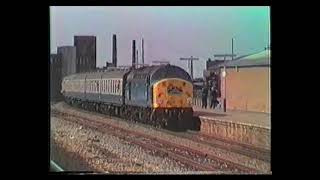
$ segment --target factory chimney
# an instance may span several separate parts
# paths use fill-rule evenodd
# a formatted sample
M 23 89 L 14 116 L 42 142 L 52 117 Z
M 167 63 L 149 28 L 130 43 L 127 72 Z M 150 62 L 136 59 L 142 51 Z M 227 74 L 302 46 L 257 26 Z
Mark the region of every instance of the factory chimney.
M 139 66 L 139 61 L 138 48 L 136 51 L 136 68 L 140 67 Z
M 112 53 L 112 64 L 115 66 L 113 67 L 117 67 L 117 47 L 116 36 L 117 35 L 113 34 L 113 38 Z
M 132 45 L 132 67 L 135 68 L 136 66 L 136 55 L 135 57 L 136 53 L 135 40 L 133 40 Z
M 144 41 L 142 37 L 142 64 L 144 64 Z

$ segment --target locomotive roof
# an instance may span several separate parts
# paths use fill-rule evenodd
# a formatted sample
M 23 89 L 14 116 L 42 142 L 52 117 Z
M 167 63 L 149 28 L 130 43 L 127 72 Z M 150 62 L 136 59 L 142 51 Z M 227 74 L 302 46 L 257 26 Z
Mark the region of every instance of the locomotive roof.
M 180 78 L 191 82 L 191 79 L 188 73 L 183 69 L 177 66 L 171 65 L 154 65 L 150 66 L 146 66 L 131 70 L 131 72 L 128 75 L 128 81 L 139 81 L 143 80 L 146 81 L 150 78 L 150 83 L 152 83 L 164 78 Z M 130 70 L 113 70 L 109 71 L 99 72 L 83 73 L 73 74 L 66 77 L 63 79 L 70 79 L 68 80 L 77 79 L 85 79 L 83 78 L 92 79 L 98 79 L 102 77 L 100 76 L 111 78 L 123 78 L 124 75 L 130 71 Z
M 128 81 L 134 81 L 143 80 L 147 81 L 148 78 L 150 78 L 150 82 L 152 83 L 160 79 L 165 78 L 180 78 L 184 79 L 188 81 L 191 81 L 191 79 L 188 73 L 181 68 L 177 66 L 171 65 L 154 65 L 152 66 L 147 66 L 132 70 L 128 76 Z

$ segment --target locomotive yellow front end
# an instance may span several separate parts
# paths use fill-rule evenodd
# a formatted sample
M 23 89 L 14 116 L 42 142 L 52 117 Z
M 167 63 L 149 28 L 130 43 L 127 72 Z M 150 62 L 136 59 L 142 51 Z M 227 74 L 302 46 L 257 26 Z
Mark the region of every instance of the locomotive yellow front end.
M 161 121 L 162 126 L 171 129 L 184 129 L 182 130 L 188 129 L 194 125 L 192 125 L 193 111 L 192 107 L 193 91 L 193 87 L 192 83 L 182 79 L 176 78 L 166 78 L 168 79 L 163 79 L 153 84 L 153 106 L 154 112 L 153 117 L 157 119 L 157 121 Z
M 153 108 L 169 108 L 167 109 L 174 108 L 192 108 L 193 89 L 193 85 L 189 82 L 182 79 L 175 78 L 172 78 L 168 79 L 164 79 L 158 82 L 153 85 Z

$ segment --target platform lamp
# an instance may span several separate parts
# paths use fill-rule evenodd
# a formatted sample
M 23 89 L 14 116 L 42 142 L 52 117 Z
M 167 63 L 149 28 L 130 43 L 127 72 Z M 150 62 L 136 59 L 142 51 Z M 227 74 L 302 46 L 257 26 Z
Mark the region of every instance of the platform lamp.
M 226 94 L 227 96 L 226 92 L 227 94 L 226 87 L 226 74 L 227 76 L 226 70 L 226 66 L 224 66 L 223 70 L 222 75 L 224 79 L 224 91 L 223 106 L 223 111 L 226 112 Z

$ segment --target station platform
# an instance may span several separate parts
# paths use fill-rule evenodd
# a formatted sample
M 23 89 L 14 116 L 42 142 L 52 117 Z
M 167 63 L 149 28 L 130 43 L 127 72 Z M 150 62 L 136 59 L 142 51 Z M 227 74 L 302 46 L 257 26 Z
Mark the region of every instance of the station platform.
M 270 149 L 271 137 L 271 118 L 270 114 L 266 113 L 252 112 L 229 110 L 226 112 L 220 109 L 204 109 L 198 106 L 193 107 L 194 112 L 194 116 L 199 117 L 201 123 L 200 128 L 200 133 L 207 135 L 240 143 L 254 146 L 266 149 Z

